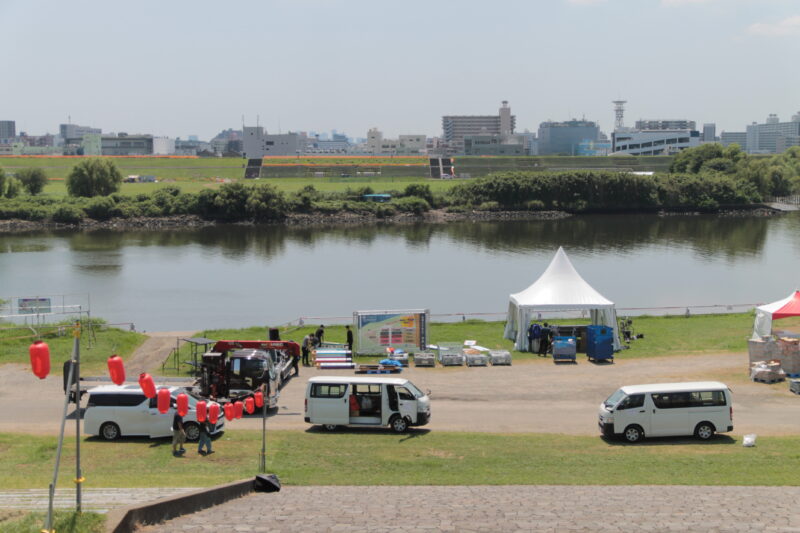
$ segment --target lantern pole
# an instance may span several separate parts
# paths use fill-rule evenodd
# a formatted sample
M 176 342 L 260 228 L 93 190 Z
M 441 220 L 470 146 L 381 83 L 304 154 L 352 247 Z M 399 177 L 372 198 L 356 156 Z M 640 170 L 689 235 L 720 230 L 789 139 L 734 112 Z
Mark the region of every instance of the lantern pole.
M 70 394 L 68 389 L 65 399 L 60 428 L 59 440 L 56 455 L 56 459 L 53 476 L 53 480 L 49 486 L 49 497 L 48 512 L 46 520 L 45 531 L 49 533 L 53 532 L 52 526 L 53 522 L 53 504 L 55 489 L 57 481 L 64 436 L 65 425 Z M 72 363 L 70 366 L 67 383 L 72 385 L 74 373 L 74 366 Z
M 259 466 L 259 472 L 265 475 L 266 471 L 266 461 L 265 456 L 266 446 L 266 418 L 267 412 L 268 398 L 265 394 L 262 404 L 262 442 Z M 262 384 L 262 390 L 266 388 Z
M 82 484 L 85 480 L 82 475 L 81 469 L 80 448 L 81 433 L 80 431 L 81 411 L 80 374 L 80 346 L 81 324 L 79 320 L 75 325 L 74 338 L 74 345 L 73 349 L 75 370 L 74 375 L 75 396 L 76 446 L 76 476 L 74 480 L 76 487 L 76 510 L 79 515 L 82 511 Z

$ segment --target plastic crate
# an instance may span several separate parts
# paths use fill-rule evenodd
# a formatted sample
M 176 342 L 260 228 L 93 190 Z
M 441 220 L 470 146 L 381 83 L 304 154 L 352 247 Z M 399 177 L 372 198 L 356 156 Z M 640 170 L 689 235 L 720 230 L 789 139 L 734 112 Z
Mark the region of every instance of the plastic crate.
M 489 352 L 489 357 L 491 364 L 496 366 L 501 365 L 512 365 L 512 360 L 511 353 L 506 350 L 496 350 Z
M 414 363 L 416 367 L 435 367 L 435 363 L 436 359 L 435 354 L 430 352 L 420 352 L 413 355 Z

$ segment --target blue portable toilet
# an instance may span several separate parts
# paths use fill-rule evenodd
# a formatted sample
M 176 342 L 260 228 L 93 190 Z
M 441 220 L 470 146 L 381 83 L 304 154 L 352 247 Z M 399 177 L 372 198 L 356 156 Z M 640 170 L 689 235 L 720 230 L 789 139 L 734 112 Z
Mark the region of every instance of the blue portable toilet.
M 587 338 L 586 349 L 587 357 L 590 361 L 609 360 L 613 361 L 614 357 L 613 344 L 613 328 L 603 325 L 591 325 L 586 328 Z

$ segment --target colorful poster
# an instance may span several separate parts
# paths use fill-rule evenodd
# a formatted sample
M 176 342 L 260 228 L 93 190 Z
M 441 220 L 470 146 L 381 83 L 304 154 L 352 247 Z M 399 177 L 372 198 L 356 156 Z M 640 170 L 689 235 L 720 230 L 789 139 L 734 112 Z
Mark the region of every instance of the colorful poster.
M 356 354 L 385 354 L 387 348 L 399 349 L 408 352 L 414 352 L 424 350 L 427 344 L 427 336 L 428 310 L 391 310 L 387 311 L 360 311 L 353 314 L 357 333 Z

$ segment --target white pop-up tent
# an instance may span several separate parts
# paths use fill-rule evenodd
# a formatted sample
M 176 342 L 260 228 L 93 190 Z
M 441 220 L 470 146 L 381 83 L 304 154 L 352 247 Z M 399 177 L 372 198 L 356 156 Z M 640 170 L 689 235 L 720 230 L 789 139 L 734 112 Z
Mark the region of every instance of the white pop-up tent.
M 605 298 L 583 279 L 573 266 L 562 247 L 560 247 L 542 276 L 526 289 L 510 296 L 507 321 L 504 334 L 505 338 L 515 341 L 515 349 L 526 352 L 529 348 L 527 328 L 535 313 L 546 311 L 564 311 L 589 310 L 592 324 L 603 325 L 613 328 L 613 347 L 615 351 L 620 349 L 620 345 L 614 303 Z
M 777 319 L 796 316 L 800 316 L 800 291 L 796 290 L 787 297 L 781 300 L 760 306 L 756 308 L 756 314 L 754 324 L 754 330 L 752 339 L 757 340 L 772 334 L 772 322 Z

